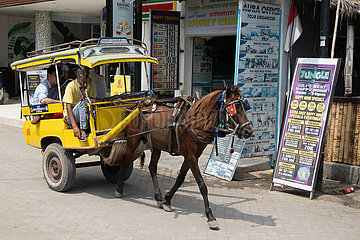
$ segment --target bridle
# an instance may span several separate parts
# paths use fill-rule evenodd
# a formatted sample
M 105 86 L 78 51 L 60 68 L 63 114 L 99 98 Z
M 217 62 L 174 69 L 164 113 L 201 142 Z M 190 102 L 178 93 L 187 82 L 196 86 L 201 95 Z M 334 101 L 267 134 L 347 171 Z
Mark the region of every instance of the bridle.
M 242 110 L 244 113 L 249 110 L 251 109 L 251 108 L 247 99 L 245 98 L 240 97 L 236 100 L 232 101 L 227 104 L 226 111 L 227 118 L 229 118 L 235 126 L 235 127 L 233 130 L 229 125 L 228 128 L 232 134 L 235 134 L 238 129 L 241 131 L 247 126 L 251 124 L 250 121 L 248 121 L 239 126 L 239 125 L 234 119 L 234 117 L 237 113 L 236 105 L 240 105 Z
M 229 133 L 233 135 L 239 130 L 241 131 L 246 127 L 251 124 L 250 121 L 248 121 L 240 125 L 234 120 L 234 116 L 239 113 L 238 112 L 236 106 L 236 105 L 240 105 L 241 106 L 241 110 L 245 113 L 247 111 L 251 109 L 251 108 L 247 99 L 246 98 L 242 98 L 241 96 L 237 99 L 228 103 L 226 103 L 226 101 L 225 96 L 226 92 L 225 90 L 222 94 L 221 98 L 219 101 L 220 105 L 219 110 L 219 120 L 218 135 L 221 137 L 225 135 L 224 133 Z M 222 120 L 222 114 L 224 109 L 224 105 L 226 105 L 225 108 L 225 121 Z M 231 126 L 227 123 L 229 118 L 234 125 L 234 129 L 230 127 Z

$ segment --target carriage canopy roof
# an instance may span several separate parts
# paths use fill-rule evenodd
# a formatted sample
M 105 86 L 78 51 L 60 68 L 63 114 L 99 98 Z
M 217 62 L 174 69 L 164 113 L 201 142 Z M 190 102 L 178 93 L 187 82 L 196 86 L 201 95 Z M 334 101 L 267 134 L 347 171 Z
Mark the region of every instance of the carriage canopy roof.
M 79 64 L 91 68 L 104 64 L 126 62 L 146 62 L 157 63 L 157 59 L 150 56 L 147 51 L 146 46 L 134 44 L 128 40 L 124 43 L 124 39 L 119 39 L 122 41 L 112 41 L 107 40 L 102 42 L 100 38 L 96 44 L 92 44 L 82 47 L 80 41 L 77 42 L 79 46 L 71 49 L 56 49 L 56 46 L 45 49 L 50 53 L 42 53 L 32 52 L 33 56 L 22 60 L 16 61 L 11 64 L 12 69 L 20 71 L 37 70 L 43 69 L 59 61 L 63 61 L 75 64 Z

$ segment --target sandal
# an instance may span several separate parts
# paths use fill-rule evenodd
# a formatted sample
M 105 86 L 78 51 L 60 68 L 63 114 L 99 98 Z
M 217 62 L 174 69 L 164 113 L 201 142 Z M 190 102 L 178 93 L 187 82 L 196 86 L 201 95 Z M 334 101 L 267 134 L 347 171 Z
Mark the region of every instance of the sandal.
M 80 136 L 79 141 L 82 142 L 86 142 L 88 139 L 87 138 L 89 134 L 87 134 L 83 136 Z

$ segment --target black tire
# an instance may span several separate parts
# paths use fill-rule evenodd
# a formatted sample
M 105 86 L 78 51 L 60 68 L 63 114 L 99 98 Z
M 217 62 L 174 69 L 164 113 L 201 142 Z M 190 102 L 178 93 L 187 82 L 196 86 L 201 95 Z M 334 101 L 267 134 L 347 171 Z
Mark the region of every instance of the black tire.
M 101 161 L 101 169 L 106 180 L 110 182 L 111 183 L 116 184 L 119 178 L 119 172 L 120 166 L 111 166 L 107 164 L 102 160 Z M 125 182 L 131 176 L 133 169 L 133 163 L 131 163 L 127 168 L 125 172 L 124 181 Z
M 52 143 L 46 147 L 43 157 L 42 165 L 43 169 L 43 174 L 46 181 L 50 189 L 60 192 L 68 191 L 73 185 L 75 181 L 76 171 L 75 160 L 71 153 L 64 150 L 60 144 L 56 143 Z

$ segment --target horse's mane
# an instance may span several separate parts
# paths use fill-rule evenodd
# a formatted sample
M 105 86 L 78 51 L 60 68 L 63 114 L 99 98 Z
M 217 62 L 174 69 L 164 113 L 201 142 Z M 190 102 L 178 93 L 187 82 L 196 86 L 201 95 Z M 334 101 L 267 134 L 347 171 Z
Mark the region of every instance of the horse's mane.
M 211 93 L 205 96 L 193 104 L 191 108 L 188 111 L 184 120 L 186 128 L 199 140 L 205 143 L 211 142 L 216 134 L 215 127 L 218 121 L 218 111 L 219 105 L 218 101 L 223 91 L 219 90 Z

